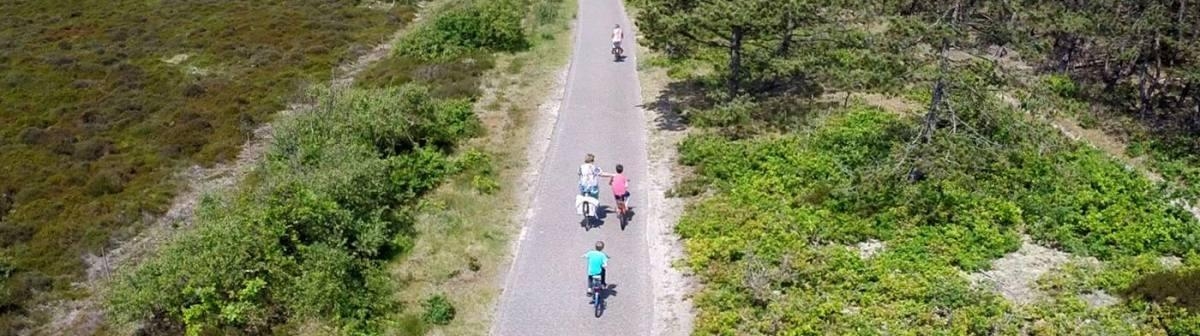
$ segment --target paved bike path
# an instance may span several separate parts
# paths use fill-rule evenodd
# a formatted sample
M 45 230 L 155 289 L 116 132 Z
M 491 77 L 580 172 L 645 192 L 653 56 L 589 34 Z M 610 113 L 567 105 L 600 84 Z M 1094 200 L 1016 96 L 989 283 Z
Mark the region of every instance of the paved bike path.
M 647 159 L 646 144 L 647 131 L 640 105 L 640 89 L 637 77 L 634 36 L 620 0 L 579 0 L 575 42 L 563 100 L 548 150 L 540 170 L 540 180 L 529 187 L 535 188 L 528 219 L 520 235 L 519 247 L 505 283 L 492 333 L 496 335 L 646 335 L 650 333 L 653 299 L 644 226 L 646 221 L 635 213 L 645 204 Z M 601 207 L 609 207 L 614 213 L 604 217 L 602 226 L 586 231 L 580 226 L 581 217 L 574 213 L 574 197 L 578 192 L 576 171 L 587 153 L 596 154 L 597 164 L 607 172 L 612 172 L 616 163 L 623 164 L 630 179 L 631 206 L 635 215 L 623 231 L 615 214 L 615 205 L 606 178 L 601 184 Z M 607 279 L 611 288 L 605 300 L 607 308 L 602 317 L 596 318 L 586 295 L 586 264 L 582 256 L 597 240 L 605 241 L 610 260 Z M 625 60 L 615 63 L 610 52 L 610 35 L 614 24 L 620 24 L 625 32 Z

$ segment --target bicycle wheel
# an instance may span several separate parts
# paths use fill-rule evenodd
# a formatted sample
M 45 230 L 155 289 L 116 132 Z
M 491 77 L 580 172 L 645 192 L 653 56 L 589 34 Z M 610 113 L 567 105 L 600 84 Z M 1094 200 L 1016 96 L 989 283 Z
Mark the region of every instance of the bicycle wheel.
M 585 230 L 590 230 L 592 223 L 592 218 L 589 214 L 593 211 L 590 203 L 584 202 L 582 210 L 582 218 L 581 225 L 584 226 Z
M 603 309 L 603 304 L 601 299 L 602 291 L 601 287 L 597 286 L 594 290 L 594 296 L 593 300 L 594 308 L 594 316 L 597 318 L 601 317 Z

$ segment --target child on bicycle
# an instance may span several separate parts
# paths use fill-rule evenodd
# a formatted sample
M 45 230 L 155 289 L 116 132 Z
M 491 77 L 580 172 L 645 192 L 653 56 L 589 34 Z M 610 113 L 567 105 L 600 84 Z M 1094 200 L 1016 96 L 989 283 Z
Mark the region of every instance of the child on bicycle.
M 618 163 L 615 167 L 616 174 L 612 174 L 610 177 L 610 185 L 616 202 L 619 215 L 623 217 L 625 216 L 627 208 L 626 201 L 630 195 L 628 188 L 628 178 L 623 174 L 624 166 Z
M 592 295 L 592 278 L 599 275 L 602 287 L 607 287 L 606 278 L 605 280 L 607 263 L 609 257 L 602 250 L 604 249 L 604 245 L 603 241 L 597 241 L 595 244 L 595 249 L 584 254 L 582 257 L 587 259 L 588 270 L 587 285 L 587 292 L 589 296 Z

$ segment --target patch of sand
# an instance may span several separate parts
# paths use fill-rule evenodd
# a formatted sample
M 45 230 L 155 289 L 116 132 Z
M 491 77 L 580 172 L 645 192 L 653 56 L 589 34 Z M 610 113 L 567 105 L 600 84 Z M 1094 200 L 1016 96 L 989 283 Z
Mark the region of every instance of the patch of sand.
M 969 274 L 968 277 L 973 283 L 994 289 L 1011 302 L 1017 305 L 1023 305 L 1036 301 L 1042 295 L 1035 287 L 1036 281 L 1044 274 L 1060 266 L 1069 260 L 1070 255 L 1064 252 L 1051 249 L 1034 244 L 1026 238 L 1019 250 L 1008 254 L 1001 258 L 993 261 L 991 265 L 991 270 Z
M 861 258 L 865 260 L 871 258 L 883 250 L 887 246 L 884 242 L 874 239 L 869 239 L 869 240 L 855 244 Z

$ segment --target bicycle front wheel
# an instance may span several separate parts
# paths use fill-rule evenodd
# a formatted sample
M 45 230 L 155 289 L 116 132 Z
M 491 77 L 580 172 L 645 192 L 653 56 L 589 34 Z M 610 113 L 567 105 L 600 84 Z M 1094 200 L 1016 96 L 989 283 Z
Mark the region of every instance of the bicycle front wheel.
M 595 290 L 594 294 L 594 316 L 597 318 L 601 317 L 603 309 L 603 305 L 601 299 L 601 290 Z

